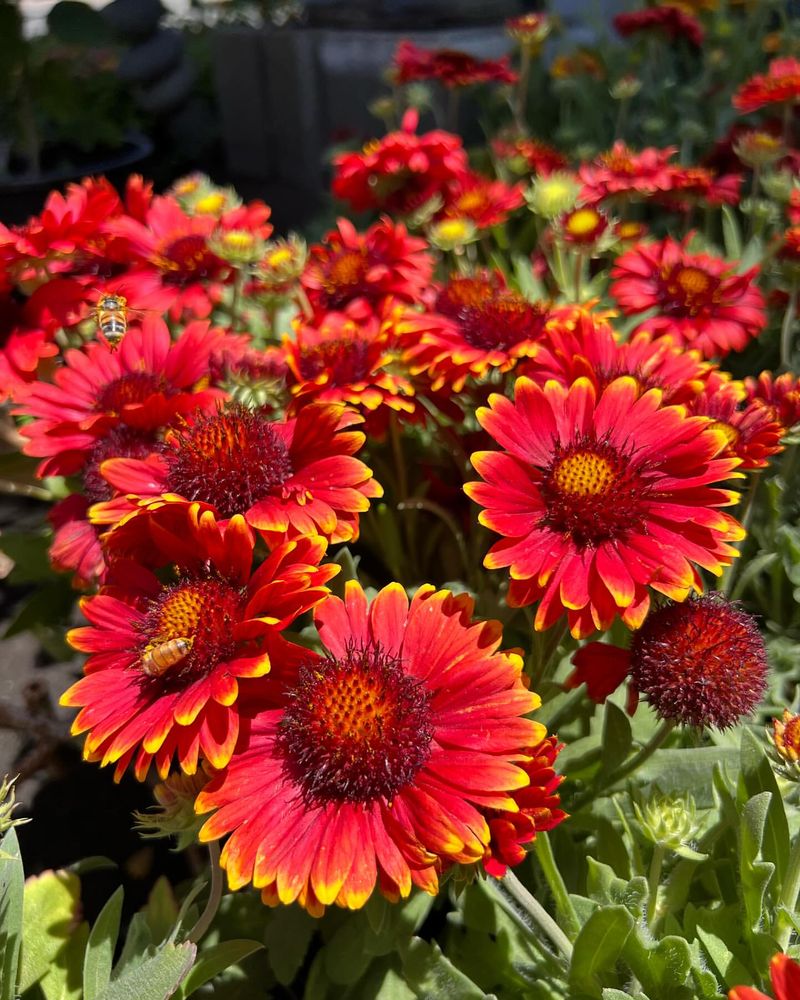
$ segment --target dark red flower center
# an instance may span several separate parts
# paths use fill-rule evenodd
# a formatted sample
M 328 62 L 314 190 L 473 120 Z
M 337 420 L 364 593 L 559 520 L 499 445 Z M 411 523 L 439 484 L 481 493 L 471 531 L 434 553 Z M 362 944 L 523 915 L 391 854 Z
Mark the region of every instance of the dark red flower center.
M 322 263 L 323 271 L 322 284 L 327 296 L 329 309 L 338 309 L 345 305 L 358 294 L 362 294 L 368 289 L 364 288 L 368 264 L 366 250 L 339 250 L 333 252 L 329 259 Z
M 266 416 L 242 406 L 235 406 L 213 415 L 201 417 L 190 427 L 171 436 L 161 448 L 168 466 L 168 490 L 193 501 L 197 500 L 212 504 L 223 519 L 244 512 L 284 483 L 292 474 L 293 470 L 287 446 Z
M 231 658 L 237 650 L 232 628 L 241 620 L 246 594 L 224 581 L 216 579 L 188 580 L 164 588 L 150 606 L 141 627 L 142 635 L 139 666 L 145 676 L 162 678 L 162 683 L 176 683 L 181 687 L 188 681 L 207 674 L 219 663 Z
M 170 389 L 162 377 L 152 373 L 142 372 L 134 372 L 125 375 L 109 383 L 98 396 L 95 408 L 113 413 L 119 413 L 124 407 L 142 403 L 156 393 L 170 394 Z
M 301 787 L 304 797 L 313 804 L 348 802 L 366 804 L 382 798 L 389 801 L 412 781 L 429 756 L 433 730 L 429 696 L 417 680 L 404 673 L 401 661 L 387 653 L 379 643 L 351 646 L 342 659 L 331 658 L 302 667 L 295 687 L 289 693 L 289 701 L 277 739 L 289 776 Z
M 312 345 L 302 346 L 299 353 L 298 367 L 302 380 L 313 380 L 324 374 L 328 376 L 329 384 L 343 386 L 367 380 L 371 371 L 370 342 L 364 338 L 354 337 L 327 340 Z
M 219 268 L 220 261 L 208 248 L 205 237 L 199 234 L 188 234 L 177 238 L 163 247 L 157 261 L 158 266 L 165 274 L 165 279 L 172 282 L 180 282 L 204 278 L 215 274 Z
M 646 513 L 645 500 L 650 496 L 651 488 L 628 457 L 608 444 L 587 438 L 565 445 L 558 445 L 552 462 L 538 487 L 547 508 L 541 523 L 555 531 L 568 535 L 578 548 L 595 547 L 606 541 L 643 528 Z
M 494 280 L 483 278 L 455 278 L 441 292 L 437 300 L 437 310 L 457 323 L 461 336 L 470 346 L 484 351 L 507 350 L 519 343 L 536 338 L 542 332 L 545 316 L 544 308 L 535 306 L 513 292 L 498 286 Z
M 695 316 L 709 309 L 716 302 L 716 295 L 720 282 L 718 278 L 700 267 L 678 265 L 664 271 L 661 276 L 662 285 L 661 308 L 666 314 L 676 316 Z
M 126 426 L 120 426 L 112 430 L 95 444 L 91 451 L 83 473 L 84 493 L 91 504 L 110 500 L 115 491 L 100 473 L 100 464 L 110 458 L 133 458 L 142 459 L 148 456 L 155 448 L 154 436 Z
M 642 628 L 634 633 L 631 649 L 631 675 L 634 686 L 647 696 L 649 702 L 661 717 L 689 725 L 724 728 L 736 724 L 742 716 L 751 714 L 764 692 L 767 663 L 764 643 L 753 617 L 720 595 L 710 594 L 681 604 L 669 604 L 650 614 Z

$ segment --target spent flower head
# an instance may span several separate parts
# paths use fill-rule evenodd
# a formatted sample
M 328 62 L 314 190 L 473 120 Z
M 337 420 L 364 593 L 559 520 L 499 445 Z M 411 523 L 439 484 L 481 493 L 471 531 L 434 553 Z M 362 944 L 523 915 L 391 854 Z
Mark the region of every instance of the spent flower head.
M 196 773 L 192 775 L 176 772 L 154 787 L 156 802 L 147 812 L 134 811 L 135 827 L 144 839 L 157 839 L 175 836 L 177 841 L 175 850 L 181 851 L 197 841 L 197 834 L 204 821 L 195 814 L 194 806 L 195 800 L 210 779 L 202 766 Z

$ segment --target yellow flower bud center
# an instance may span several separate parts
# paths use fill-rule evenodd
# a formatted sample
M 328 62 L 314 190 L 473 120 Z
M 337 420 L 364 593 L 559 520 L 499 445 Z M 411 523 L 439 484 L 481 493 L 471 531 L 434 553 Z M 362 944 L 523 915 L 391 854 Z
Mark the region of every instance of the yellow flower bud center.
M 584 497 L 600 495 L 610 490 L 616 478 L 615 470 L 609 461 L 592 451 L 579 451 L 566 456 L 555 469 L 553 481 L 562 493 Z

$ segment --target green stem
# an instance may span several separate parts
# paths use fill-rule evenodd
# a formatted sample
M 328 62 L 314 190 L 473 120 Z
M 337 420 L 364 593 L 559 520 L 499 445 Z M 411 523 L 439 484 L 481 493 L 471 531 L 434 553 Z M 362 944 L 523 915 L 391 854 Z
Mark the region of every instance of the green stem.
M 468 574 L 470 570 L 470 564 L 469 555 L 464 537 L 456 521 L 448 511 L 437 503 L 426 498 L 421 497 L 402 501 L 397 504 L 398 510 L 426 510 L 441 520 L 449 530 L 455 541 L 461 557 L 464 570 Z
M 583 255 L 579 252 L 575 253 L 574 270 L 574 288 L 575 302 L 580 304 L 581 298 L 581 290 L 584 260 Z
M 534 850 L 556 904 L 556 911 L 568 937 L 572 940 L 576 938 L 581 928 L 580 922 L 554 857 L 551 844 L 546 833 L 540 831 L 534 842 Z
M 614 791 L 616 786 L 631 775 L 657 751 L 666 741 L 676 724 L 673 720 L 665 720 L 653 735 L 649 742 L 642 747 L 638 753 L 614 772 L 605 782 L 588 789 L 571 804 L 571 810 L 573 814 L 593 802 L 602 794 L 609 794 Z
M 530 74 L 531 54 L 527 46 L 522 46 L 519 76 L 517 85 L 514 115 L 517 128 L 521 134 L 527 135 L 528 131 L 527 127 L 526 116 Z
M 798 289 L 798 284 L 795 280 L 791 286 L 789 298 L 781 329 L 780 344 L 780 351 L 781 365 L 783 369 L 789 370 L 791 366 L 792 346 L 792 331 L 796 314 Z
M 614 131 L 614 140 L 622 139 L 624 129 L 626 124 L 628 108 L 630 103 L 629 99 L 625 98 L 620 100 L 619 104 L 619 108 L 616 119 Z
M 502 879 L 490 879 L 489 884 L 493 885 L 500 897 L 505 902 L 505 907 L 537 941 L 539 936 L 535 932 L 536 924 L 548 936 L 567 961 L 571 960 L 573 948 L 570 941 L 558 925 L 536 899 L 522 884 L 510 869 Z
M 648 875 L 648 883 L 649 893 L 647 911 L 647 921 L 648 925 L 652 930 L 657 913 L 658 896 L 661 874 L 663 863 L 666 853 L 666 848 L 660 844 L 656 844 L 653 853 Z
M 797 906 L 798 895 L 800 891 L 800 835 L 798 835 L 793 844 L 790 855 L 787 870 L 777 908 L 775 936 L 781 952 L 786 952 L 791 937 L 793 926 L 783 910 L 795 913 Z
M 238 312 L 240 299 L 243 285 L 244 277 L 243 272 L 241 268 L 236 268 L 235 273 L 233 287 L 233 292 L 231 304 L 231 316 L 232 328 L 235 330 L 239 328 L 239 317 Z
M 188 935 L 188 940 L 197 944 L 209 928 L 217 912 L 223 894 L 223 876 L 220 864 L 220 852 L 218 842 L 213 841 L 208 844 L 209 857 L 211 872 L 211 879 L 209 897 L 204 910 Z

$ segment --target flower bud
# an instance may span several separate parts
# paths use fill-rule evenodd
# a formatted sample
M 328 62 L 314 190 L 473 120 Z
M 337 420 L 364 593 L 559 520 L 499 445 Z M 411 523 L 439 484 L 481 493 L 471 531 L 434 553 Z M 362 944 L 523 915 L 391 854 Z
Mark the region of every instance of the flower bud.
M 637 801 L 633 803 L 634 812 L 641 826 L 641 830 L 645 837 L 658 847 L 664 848 L 690 860 L 703 860 L 706 856 L 695 851 L 688 845 L 696 836 L 698 828 L 696 805 L 691 795 L 665 795 L 656 793 L 641 805 Z
M 176 850 L 182 850 L 197 840 L 197 834 L 204 821 L 195 814 L 194 803 L 198 795 L 208 781 L 208 776 L 202 768 L 194 776 L 177 772 L 155 787 L 154 793 L 157 803 L 147 813 L 135 812 L 136 828 L 145 839 L 157 839 L 173 836 L 177 837 Z
M 572 209 L 576 203 L 581 186 L 575 174 L 564 171 L 556 171 L 545 177 L 539 177 L 525 193 L 525 197 L 529 208 L 532 212 L 545 218 L 552 219 Z
M 15 792 L 14 785 L 17 777 L 9 780 L 6 774 L 0 782 L 0 837 L 13 827 L 24 824 L 30 821 L 29 818 L 12 818 L 12 814 L 14 810 L 18 805 L 15 800 Z

